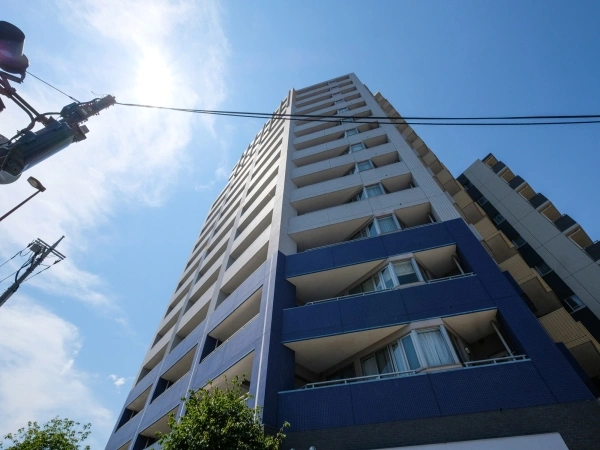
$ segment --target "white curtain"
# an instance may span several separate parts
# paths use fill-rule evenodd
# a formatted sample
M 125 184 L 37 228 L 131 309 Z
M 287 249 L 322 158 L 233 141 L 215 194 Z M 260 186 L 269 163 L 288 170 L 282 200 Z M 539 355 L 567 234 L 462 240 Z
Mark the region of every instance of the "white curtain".
M 374 356 L 373 356 L 363 360 L 362 364 L 363 368 L 363 375 L 366 376 L 374 375 L 378 375 L 378 373 L 377 364 Z
M 378 218 L 377 220 L 382 233 L 384 233 L 394 231 L 398 229 L 398 228 L 392 216 L 385 216 L 387 217 Z
M 373 197 L 378 196 L 383 194 L 383 191 L 380 185 L 375 185 L 373 186 L 366 187 L 366 192 L 367 190 L 368 197 Z
M 419 340 L 419 344 L 426 360 L 428 366 L 436 366 L 456 363 L 453 358 L 440 330 L 425 331 L 417 333 Z

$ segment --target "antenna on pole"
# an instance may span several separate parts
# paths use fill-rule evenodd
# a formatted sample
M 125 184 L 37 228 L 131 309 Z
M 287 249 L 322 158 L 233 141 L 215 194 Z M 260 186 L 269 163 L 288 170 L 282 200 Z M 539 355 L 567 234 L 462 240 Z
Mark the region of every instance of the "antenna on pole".
M 65 236 L 62 236 L 57 242 L 50 246 L 40 239 L 37 239 L 27 247 L 33 252 L 33 256 L 29 259 L 29 265 L 23 274 L 19 276 L 20 269 L 15 276 L 15 281 L 0 297 L 0 307 L 16 292 L 19 287 L 29 276 L 44 260 L 48 256 L 52 254 L 58 258 L 54 263 L 55 264 L 65 259 L 66 257 L 55 249 Z

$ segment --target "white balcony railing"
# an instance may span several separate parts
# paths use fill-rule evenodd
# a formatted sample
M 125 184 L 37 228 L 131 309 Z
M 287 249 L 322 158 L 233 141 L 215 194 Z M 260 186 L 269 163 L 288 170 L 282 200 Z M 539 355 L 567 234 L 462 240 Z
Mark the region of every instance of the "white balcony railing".
M 434 279 L 421 282 L 417 282 L 398 286 L 395 286 L 391 288 L 353 294 L 320 300 L 308 302 L 301 306 L 306 306 L 313 305 L 318 303 L 335 301 L 340 300 L 374 294 L 385 292 L 408 287 L 434 283 L 452 280 L 454 279 L 467 277 L 476 275 L 472 272 Z
M 363 376 L 344 379 L 332 380 L 320 382 L 309 383 L 301 387 L 300 389 L 309 389 L 350 384 L 359 382 L 385 380 L 385 379 L 412 376 L 422 373 L 425 368 L 419 368 L 421 369 L 400 372 L 396 372 L 367 376 Z M 466 367 L 477 367 L 489 365 L 493 365 L 530 360 L 524 355 L 516 355 L 513 356 L 465 362 L 462 364 Z M 446 370 L 456 370 L 456 366 L 454 366 Z

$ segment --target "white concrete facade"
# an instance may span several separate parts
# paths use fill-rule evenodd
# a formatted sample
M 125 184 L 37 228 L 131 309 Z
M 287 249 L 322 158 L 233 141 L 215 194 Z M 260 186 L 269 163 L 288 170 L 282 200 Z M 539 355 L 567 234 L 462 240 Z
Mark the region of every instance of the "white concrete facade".
M 570 236 L 572 232 L 581 229 L 577 223 L 562 231 L 547 217 L 542 212 L 552 204 L 548 200 L 536 208 L 519 191 L 529 187 L 524 181 L 517 189 L 512 189 L 502 177 L 503 171 L 496 173 L 486 164 L 482 160 L 477 160 L 463 173 L 473 184 L 517 231 L 523 238 L 542 258 L 547 265 L 559 276 L 596 316 L 600 318 L 600 269 L 599 262 L 594 261 Z

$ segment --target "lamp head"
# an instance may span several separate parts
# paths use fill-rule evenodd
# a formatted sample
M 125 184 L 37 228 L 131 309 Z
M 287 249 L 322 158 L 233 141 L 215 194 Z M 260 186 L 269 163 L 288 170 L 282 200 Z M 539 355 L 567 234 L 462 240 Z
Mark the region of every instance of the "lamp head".
M 33 177 L 29 177 L 27 180 L 30 185 L 36 189 L 42 192 L 44 192 L 46 189 L 42 184 L 40 181 Z
M 0 70 L 10 73 L 22 75 L 23 76 L 29 65 L 28 58 L 23 53 L 25 34 L 17 27 L 12 24 L 5 21 L 0 21 Z

